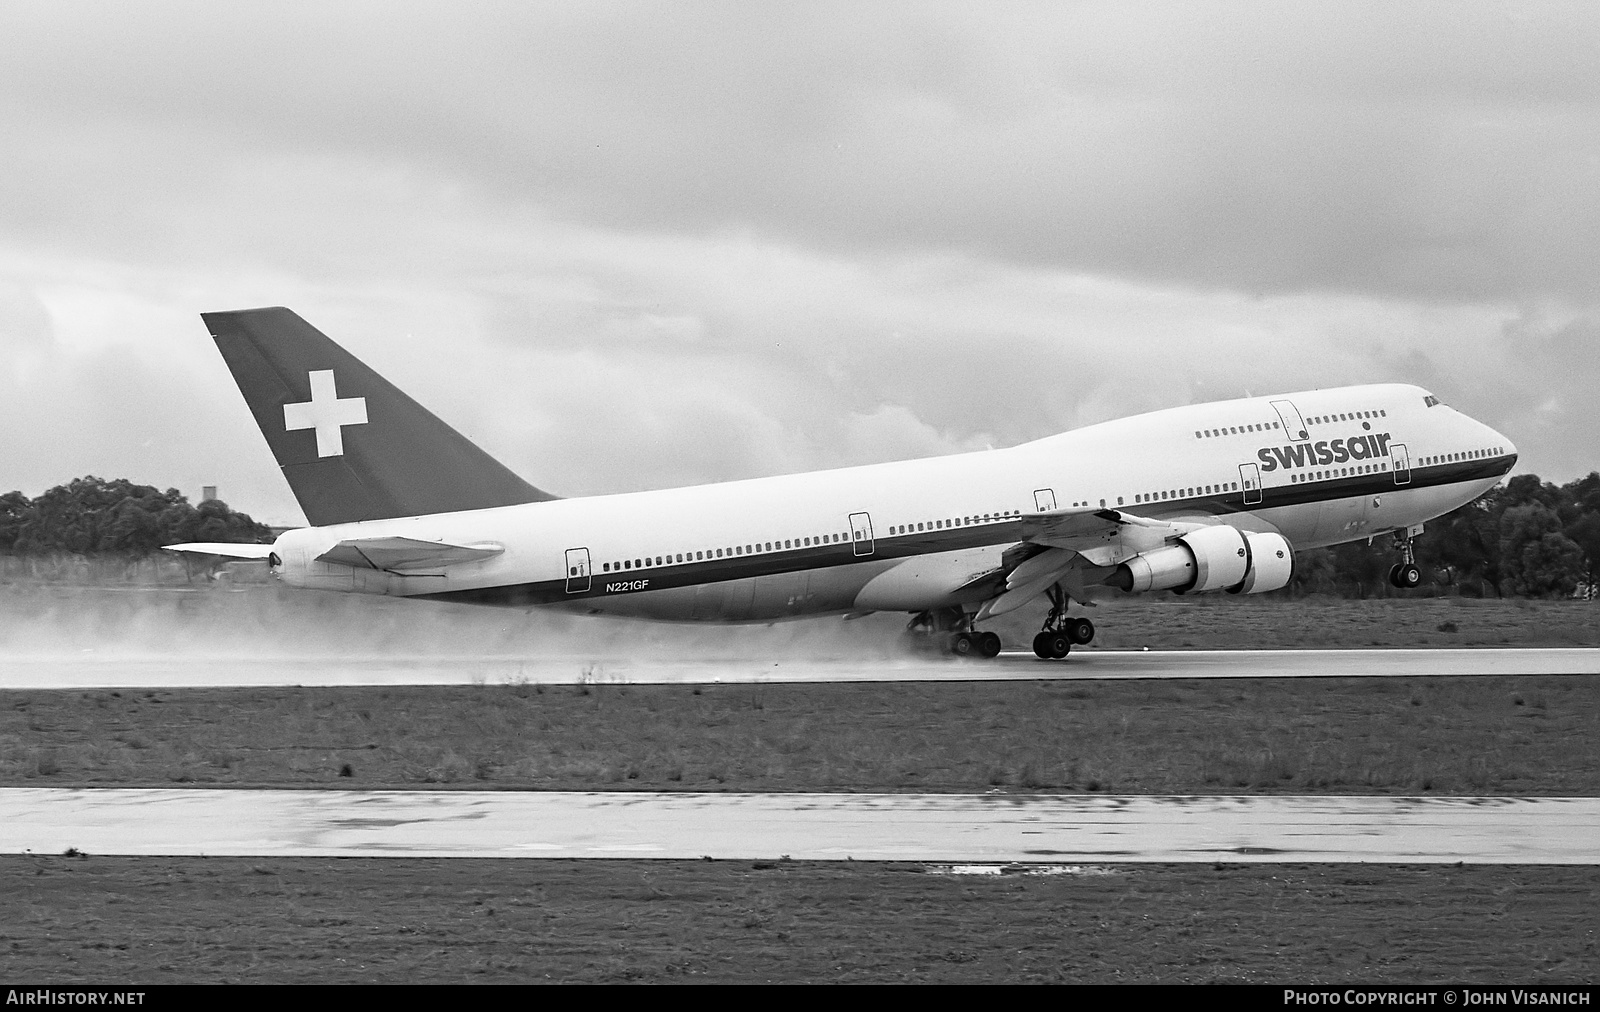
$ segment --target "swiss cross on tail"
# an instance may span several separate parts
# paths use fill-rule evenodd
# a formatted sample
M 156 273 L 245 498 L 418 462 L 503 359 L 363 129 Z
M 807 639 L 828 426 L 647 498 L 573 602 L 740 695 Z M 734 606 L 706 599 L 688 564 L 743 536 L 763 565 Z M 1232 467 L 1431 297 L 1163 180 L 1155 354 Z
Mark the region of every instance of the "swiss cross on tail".
M 284 425 L 287 431 L 315 429 L 319 457 L 339 456 L 343 454 L 342 426 L 368 423 L 365 397 L 337 398 L 334 373 L 331 369 L 308 372 L 311 391 L 311 401 L 283 405 Z

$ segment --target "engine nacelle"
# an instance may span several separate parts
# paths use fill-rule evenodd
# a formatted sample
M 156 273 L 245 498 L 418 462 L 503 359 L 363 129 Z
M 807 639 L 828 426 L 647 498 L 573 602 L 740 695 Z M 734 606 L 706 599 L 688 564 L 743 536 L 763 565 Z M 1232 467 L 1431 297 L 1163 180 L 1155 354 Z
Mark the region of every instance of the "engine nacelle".
M 1252 533 L 1245 537 L 1249 558 L 1249 569 L 1241 583 L 1227 588 L 1230 593 L 1260 593 L 1280 589 L 1288 584 L 1294 573 L 1294 555 L 1291 544 L 1281 535 L 1272 533 Z
M 1126 591 L 1173 589 L 1180 593 L 1209 591 L 1232 588 L 1248 578 L 1249 554 L 1245 537 L 1235 528 L 1225 525 L 1215 525 L 1189 532 L 1178 539 L 1178 544 L 1143 553 L 1120 565 L 1106 582 Z
M 1106 580 L 1107 584 L 1129 592 L 1166 589 L 1187 586 L 1194 582 L 1196 564 L 1193 553 L 1181 544 L 1140 554 L 1120 565 Z
M 1231 526 L 1220 525 L 1203 528 L 1180 537 L 1180 542 L 1193 552 L 1196 564 L 1195 583 L 1191 586 L 1179 588 L 1180 592 L 1201 592 L 1225 589 L 1236 585 L 1246 578 L 1249 565 L 1249 554 L 1244 535 Z

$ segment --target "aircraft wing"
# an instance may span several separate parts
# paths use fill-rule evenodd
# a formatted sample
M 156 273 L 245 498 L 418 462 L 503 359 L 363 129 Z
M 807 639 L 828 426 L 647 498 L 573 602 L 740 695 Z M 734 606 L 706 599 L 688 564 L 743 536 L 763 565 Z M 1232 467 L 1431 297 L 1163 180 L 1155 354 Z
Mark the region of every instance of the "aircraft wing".
M 1101 543 L 1109 535 L 1113 535 L 1122 527 L 1119 522 L 1121 515 L 1118 511 L 1084 506 L 1023 515 L 1021 523 L 1023 534 L 1027 540 L 1055 547 L 1069 547 L 1068 543 L 1082 541 Z
M 377 537 L 344 540 L 317 557 L 317 561 L 327 562 L 384 571 L 435 569 L 454 564 L 482 560 L 501 554 L 505 550 L 502 545 L 487 542 L 468 545 L 462 545 L 400 537 Z
M 1082 552 L 1113 545 L 1126 545 L 1136 551 L 1146 550 L 1201 524 L 1155 520 L 1117 509 L 1078 507 L 1024 515 L 1021 524 L 1025 539 L 1040 545 Z
M 163 546 L 163 550 L 182 553 L 236 559 L 266 560 L 272 552 L 274 546 L 270 544 L 244 543 L 185 543 L 175 545 Z
M 1138 553 L 1160 547 L 1170 540 L 1203 524 L 1187 522 L 1170 523 L 1111 508 L 1074 507 L 1024 515 L 1021 524 L 1025 543 L 1036 546 L 1032 553 L 1012 563 L 1008 560 L 1005 587 L 979 611 L 979 619 L 1012 612 L 1060 581 L 1081 586 L 1086 579 L 1109 572 L 1110 568 Z

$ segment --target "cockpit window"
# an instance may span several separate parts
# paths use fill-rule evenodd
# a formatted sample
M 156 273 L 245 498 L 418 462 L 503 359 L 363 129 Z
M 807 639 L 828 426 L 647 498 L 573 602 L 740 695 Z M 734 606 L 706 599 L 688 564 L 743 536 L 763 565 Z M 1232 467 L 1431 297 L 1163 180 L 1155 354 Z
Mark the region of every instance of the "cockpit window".
M 1441 404 L 1443 403 L 1436 397 L 1428 393 L 1425 397 L 1425 406 L 1430 408 Z

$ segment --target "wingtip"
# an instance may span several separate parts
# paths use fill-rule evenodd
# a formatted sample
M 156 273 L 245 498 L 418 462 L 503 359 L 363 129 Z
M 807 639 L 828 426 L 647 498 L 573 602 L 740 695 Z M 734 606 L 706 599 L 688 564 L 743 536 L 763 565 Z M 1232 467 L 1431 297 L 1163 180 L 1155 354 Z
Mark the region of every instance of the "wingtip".
M 292 312 L 286 306 L 265 306 L 252 308 L 208 311 L 200 314 L 202 320 L 209 321 L 213 319 L 265 313 Z

